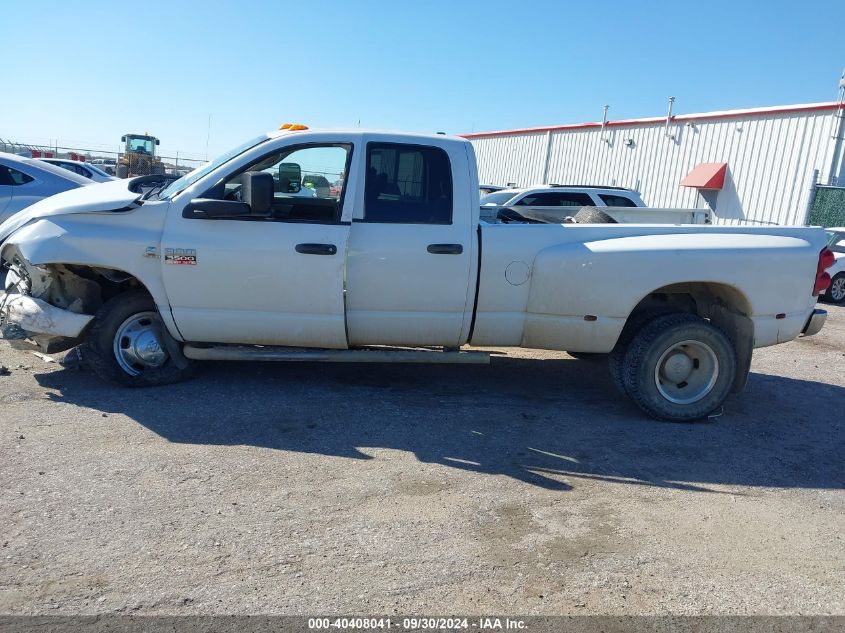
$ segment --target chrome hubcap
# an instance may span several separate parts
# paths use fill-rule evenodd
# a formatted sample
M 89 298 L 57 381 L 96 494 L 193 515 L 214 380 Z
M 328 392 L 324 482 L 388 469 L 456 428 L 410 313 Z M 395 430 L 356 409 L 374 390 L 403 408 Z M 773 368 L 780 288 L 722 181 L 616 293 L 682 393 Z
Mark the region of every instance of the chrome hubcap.
M 160 318 L 156 312 L 144 312 L 129 317 L 117 330 L 114 341 L 114 353 L 119 366 L 129 375 L 136 376 L 146 370 L 161 367 L 168 360 L 169 356 L 162 343 L 162 324 Z
M 660 394 L 669 401 L 676 404 L 692 404 L 702 399 L 713 389 L 719 374 L 719 364 L 715 352 L 707 345 L 699 341 L 685 340 L 674 344 L 664 351 L 657 363 L 654 374 L 655 384 Z
M 834 280 L 832 284 L 830 289 L 831 297 L 836 301 L 841 301 L 845 296 L 845 277 L 840 277 Z

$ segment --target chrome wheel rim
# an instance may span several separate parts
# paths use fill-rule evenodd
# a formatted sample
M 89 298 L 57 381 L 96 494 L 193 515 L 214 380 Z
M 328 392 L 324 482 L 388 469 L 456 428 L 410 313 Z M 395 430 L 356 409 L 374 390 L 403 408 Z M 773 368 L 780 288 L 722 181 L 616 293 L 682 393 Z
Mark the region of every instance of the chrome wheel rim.
M 122 370 L 131 376 L 137 376 L 147 370 L 159 368 L 165 364 L 169 356 L 162 342 L 162 321 L 156 312 L 150 311 L 133 315 L 123 322 L 115 334 L 113 346 L 115 358 Z
M 845 297 L 845 277 L 839 277 L 833 281 L 830 290 L 831 298 L 836 301 L 842 301 Z
M 690 404 L 700 401 L 712 391 L 719 375 L 719 364 L 717 356 L 711 347 L 701 341 L 685 340 L 673 344 L 663 352 L 655 366 L 654 379 L 657 390 L 667 400 L 676 404 Z

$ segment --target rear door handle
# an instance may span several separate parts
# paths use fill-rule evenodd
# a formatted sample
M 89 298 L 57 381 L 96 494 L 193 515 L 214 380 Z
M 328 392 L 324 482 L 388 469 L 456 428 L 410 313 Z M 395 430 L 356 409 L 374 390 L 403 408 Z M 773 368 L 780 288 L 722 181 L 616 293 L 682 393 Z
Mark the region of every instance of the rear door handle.
M 304 243 L 300 244 L 297 244 L 295 248 L 296 252 L 301 254 L 324 255 L 335 255 L 337 252 L 337 247 L 332 244 Z
M 463 246 L 460 244 L 431 244 L 427 246 L 427 251 L 432 254 L 461 254 L 463 251 Z

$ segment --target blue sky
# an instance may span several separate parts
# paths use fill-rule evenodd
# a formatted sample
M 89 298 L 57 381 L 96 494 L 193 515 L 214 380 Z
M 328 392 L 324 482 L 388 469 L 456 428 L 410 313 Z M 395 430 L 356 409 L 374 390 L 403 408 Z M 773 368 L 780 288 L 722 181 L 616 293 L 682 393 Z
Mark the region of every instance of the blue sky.
M 610 118 L 664 115 L 668 95 L 677 96 L 676 113 L 833 100 L 845 60 L 845 2 L 822 0 L 810 4 L 784 0 L 683 2 L 450 1 L 244 2 L 147 1 L 142 3 L 0 0 L 0 58 L 8 62 L 0 92 L 0 137 L 116 150 L 122 133 L 148 131 L 162 138 L 161 153 L 204 157 L 208 119 L 211 114 L 210 156 L 289 120 L 315 127 L 354 126 L 453 133 L 600 120 L 602 104 L 610 104 Z

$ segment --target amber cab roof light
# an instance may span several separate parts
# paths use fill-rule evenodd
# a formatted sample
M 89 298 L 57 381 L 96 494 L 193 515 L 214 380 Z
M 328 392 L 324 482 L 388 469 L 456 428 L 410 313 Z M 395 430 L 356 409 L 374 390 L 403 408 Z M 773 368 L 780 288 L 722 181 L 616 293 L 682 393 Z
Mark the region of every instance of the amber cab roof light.
M 288 123 L 284 123 L 278 128 L 281 130 L 297 131 L 301 130 L 305 130 L 309 129 L 308 126 L 302 124 Z

